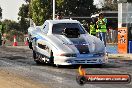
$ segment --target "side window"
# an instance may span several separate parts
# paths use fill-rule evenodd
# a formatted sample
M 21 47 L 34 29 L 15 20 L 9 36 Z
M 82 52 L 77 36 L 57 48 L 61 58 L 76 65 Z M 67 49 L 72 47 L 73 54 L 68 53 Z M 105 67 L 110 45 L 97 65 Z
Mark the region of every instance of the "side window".
M 45 22 L 43 27 L 43 31 L 46 35 L 48 33 L 49 29 L 49 23 L 47 22 Z

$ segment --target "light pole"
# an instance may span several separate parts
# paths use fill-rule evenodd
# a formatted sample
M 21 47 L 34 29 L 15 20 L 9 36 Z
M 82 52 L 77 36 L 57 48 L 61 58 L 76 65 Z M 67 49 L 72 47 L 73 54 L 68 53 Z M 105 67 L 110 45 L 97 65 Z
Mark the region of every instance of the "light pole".
M 53 0 L 53 21 L 55 18 L 55 0 Z
M 2 44 L 2 24 L 0 24 L 0 47 Z M 0 6 L 0 22 L 2 18 L 2 10 Z M 2 23 L 2 22 L 1 21 L 1 23 Z

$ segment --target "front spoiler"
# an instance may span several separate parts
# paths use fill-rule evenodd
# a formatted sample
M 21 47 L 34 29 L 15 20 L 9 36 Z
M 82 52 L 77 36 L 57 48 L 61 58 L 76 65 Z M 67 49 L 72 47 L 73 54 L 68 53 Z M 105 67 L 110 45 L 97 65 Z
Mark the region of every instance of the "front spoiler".
M 54 64 L 59 65 L 78 65 L 83 64 L 81 65 L 86 64 L 104 64 L 108 63 L 108 59 L 107 56 L 101 56 L 97 57 L 86 58 L 82 58 L 68 57 L 55 57 L 54 60 Z

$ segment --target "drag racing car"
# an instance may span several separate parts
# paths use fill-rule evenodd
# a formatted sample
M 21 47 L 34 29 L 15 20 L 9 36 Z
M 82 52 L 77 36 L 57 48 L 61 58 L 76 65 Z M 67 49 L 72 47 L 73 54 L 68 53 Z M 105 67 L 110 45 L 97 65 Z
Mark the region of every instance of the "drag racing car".
M 28 30 L 29 42 L 29 46 L 33 51 L 33 57 L 35 62 L 39 64 L 40 63 L 48 63 L 56 65 L 68 65 L 85 64 L 97 64 L 101 65 L 106 63 L 107 61 L 107 56 L 106 56 L 104 43 L 98 38 L 87 33 L 87 32 L 84 28 L 79 21 L 75 20 L 67 19 L 64 19 L 60 20 L 46 20 L 42 26 L 29 27 Z

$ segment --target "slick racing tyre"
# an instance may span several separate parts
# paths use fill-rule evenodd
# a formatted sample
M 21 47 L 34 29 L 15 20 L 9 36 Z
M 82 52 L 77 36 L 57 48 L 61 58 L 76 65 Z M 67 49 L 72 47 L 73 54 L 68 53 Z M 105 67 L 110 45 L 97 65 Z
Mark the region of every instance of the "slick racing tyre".
M 40 60 L 39 62 L 38 54 L 34 51 L 33 52 L 33 56 L 34 60 L 36 63 L 37 64 L 41 64 Z

